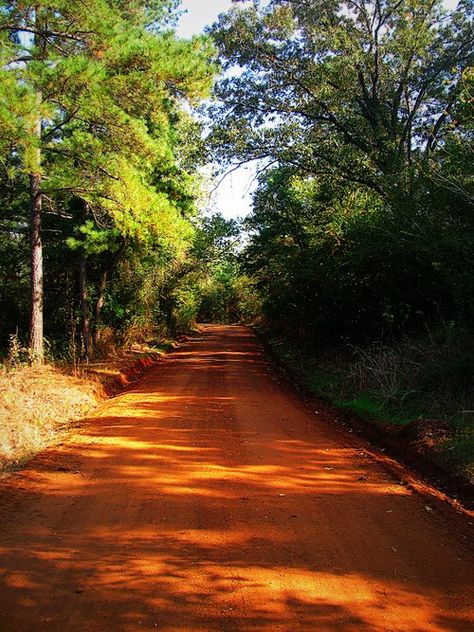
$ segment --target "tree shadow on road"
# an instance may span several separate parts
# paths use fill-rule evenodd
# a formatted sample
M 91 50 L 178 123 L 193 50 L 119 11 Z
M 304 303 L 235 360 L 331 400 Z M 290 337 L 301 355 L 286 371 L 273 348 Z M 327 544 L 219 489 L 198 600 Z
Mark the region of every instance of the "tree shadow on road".
M 37 456 L 25 471 L 14 476 L 2 489 L 0 629 L 10 632 L 37 630 L 204 630 L 235 631 L 390 630 L 420 632 L 431 630 L 472 630 L 473 620 L 467 604 L 473 577 L 468 552 L 454 540 L 446 544 L 439 518 L 375 463 L 353 442 L 332 436 L 327 427 L 313 428 L 307 411 L 274 384 L 265 361 L 244 329 L 233 352 L 243 354 L 237 363 L 231 351 L 217 356 L 212 337 L 204 352 L 194 341 L 160 370 L 111 403 L 100 416 L 84 422 L 81 433 L 65 445 Z

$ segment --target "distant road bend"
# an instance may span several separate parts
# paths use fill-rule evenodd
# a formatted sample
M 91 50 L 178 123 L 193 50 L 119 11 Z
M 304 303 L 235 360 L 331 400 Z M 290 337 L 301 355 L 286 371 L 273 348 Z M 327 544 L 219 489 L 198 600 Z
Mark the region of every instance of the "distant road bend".
M 249 329 L 242 327 L 209 325 L 127 392 L 105 403 L 67 442 L 34 458 L 25 469 L 0 483 L 0 632 L 134 632 L 139 630 L 244 632 L 353 631 L 432 632 L 474 629 L 474 554 L 469 543 L 469 519 L 410 491 L 381 461 L 374 460 L 366 451 L 367 444 L 335 425 L 326 411 L 311 411 L 279 381 Z

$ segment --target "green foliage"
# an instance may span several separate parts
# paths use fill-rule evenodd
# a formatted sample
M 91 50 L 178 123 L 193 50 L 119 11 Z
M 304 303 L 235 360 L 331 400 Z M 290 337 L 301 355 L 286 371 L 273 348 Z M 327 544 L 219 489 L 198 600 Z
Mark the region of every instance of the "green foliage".
M 238 220 L 226 219 L 221 215 L 217 213 L 203 219 L 196 235 L 193 252 L 203 272 L 198 279 L 198 285 L 201 299 L 197 316 L 201 321 L 230 323 L 235 322 L 253 322 L 260 313 L 260 301 L 252 281 L 243 273 L 240 255 L 241 247 L 240 239 L 241 228 Z
M 464 323 L 472 322 L 474 303 L 471 279 L 474 272 L 470 252 L 474 237 L 472 215 L 461 198 L 454 207 L 436 185 L 421 179 L 419 192 L 405 205 L 389 205 L 372 191 L 301 176 L 293 169 L 275 169 L 265 174 L 255 198 L 254 211 L 246 223 L 252 235 L 245 255 L 248 268 L 254 275 L 264 298 L 264 309 L 268 317 L 281 324 L 288 323 L 312 333 L 318 340 L 330 342 L 343 336 L 361 340 L 393 337 L 408 331 L 420 331 L 428 324 L 444 319 Z
M 222 158 L 244 160 L 265 158 L 295 166 L 307 173 L 362 184 L 387 198 L 410 194 L 413 170 L 443 142 L 454 121 L 454 104 L 463 88 L 463 72 L 472 62 L 471 2 L 461 2 L 457 10 L 448 16 L 439 3 L 423 0 L 404 2 L 365 0 L 359 3 L 321 0 L 309 3 L 290 0 L 274 0 L 261 9 L 257 3 L 243 8 L 239 6 L 222 16 L 212 30 L 225 69 L 243 68 L 217 84 L 217 95 L 222 102 L 213 109 L 216 120 L 214 142 Z
M 24 338 L 27 330 L 28 241 L 29 195 L 28 177 L 35 172 L 41 179 L 41 190 L 44 255 L 44 315 L 47 334 L 56 349 L 84 346 L 87 325 L 98 338 L 101 330 L 113 327 L 122 341 L 149 333 L 167 318 L 161 308 L 160 283 L 187 259 L 195 233 L 191 218 L 196 215 L 201 188 L 197 169 L 204 159 L 200 124 L 193 116 L 192 107 L 209 94 L 215 71 L 213 46 L 207 36 L 185 40 L 177 38 L 171 28 L 176 17 L 177 1 L 165 0 L 123 2 L 98 0 L 76 3 L 69 0 L 42 0 L 33 4 L 2 2 L 0 13 L 0 193 L 1 200 L 0 279 L 4 281 L 0 296 L 2 344 L 17 327 Z M 79 301 L 78 269 L 82 269 L 81 297 Z
M 338 407 L 354 412 L 362 419 L 370 423 L 377 424 L 382 423 L 389 424 L 393 426 L 403 426 L 408 424 L 416 418 L 416 415 L 406 415 L 402 416 L 398 410 L 384 402 L 379 401 L 375 396 L 368 394 L 362 394 L 355 398 L 347 400 L 339 399 L 334 400 Z
M 169 330 L 176 334 L 188 331 L 197 322 L 252 322 L 260 312 L 259 298 L 251 280 L 243 274 L 239 257 L 240 243 L 240 226 L 238 220 L 226 219 L 218 213 L 201 217 L 195 223 L 195 232 L 190 250 L 186 257 L 174 265 L 163 278 L 160 295 L 160 308 Z
M 472 2 L 461 2 L 455 11 L 445 12 L 441 3 L 418 0 L 411 2 L 298 2 L 291 0 L 274 0 L 267 4 L 238 5 L 220 18 L 212 30 L 224 67 L 233 71 L 218 83 L 216 92 L 221 101 L 213 107 L 214 127 L 211 139 L 220 158 L 240 161 L 265 159 L 252 213 L 246 224 L 251 236 L 245 255 L 247 266 L 261 292 L 266 316 L 281 327 L 291 326 L 323 344 L 348 336 L 355 340 L 393 338 L 443 320 L 472 324 L 474 315 L 472 247 L 474 240 L 472 171 Z

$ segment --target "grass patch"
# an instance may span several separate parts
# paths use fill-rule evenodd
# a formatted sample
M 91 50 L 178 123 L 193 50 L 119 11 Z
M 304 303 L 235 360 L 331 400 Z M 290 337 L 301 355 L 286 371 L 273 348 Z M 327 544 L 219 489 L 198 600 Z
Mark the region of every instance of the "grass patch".
M 96 382 L 72 376 L 57 368 L 47 366 L 38 368 L 21 367 L 8 371 L 0 369 L 1 384 L 0 389 L 0 471 L 12 465 L 17 464 L 55 441 L 69 421 L 83 417 L 96 406 L 100 396 L 100 385 Z
M 353 399 L 346 400 L 335 398 L 334 404 L 343 409 L 350 410 L 354 412 L 365 421 L 376 424 L 381 423 L 400 427 L 405 426 L 417 418 L 417 415 L 401 415 L 398 410 L 366 394 L 362 394 Z
M 474 466 L 474 443 L 471 438 L 464 438 L 454 437 L 446 441 L 446 448 L 450 451 L 452 451 L 453 456 L 460 459 L 473 462 L 473 468 Z
M 311 368 L 306 379 L 306 384 L 313 393 L 333 401 L 338 398 L 338 396 L 342 389 L 343 379 L 341 375 L 320 369 L 316 368 Z
M 332 372 L 316 368 L 310 369 L 306 376 L 305 382 L 312 393 L 327 400 L 340 409 L 352 411 L 365 421 L 374 424 L 387 424 L 399 427 L 407 425 L 420 415 L 416 411 L 401 413 L 400 409 L 388 402 L 381 400 L 379 394 L 360 392 L 351 387 L 348 373 L 342 375 L 339 361 L 339 372 Z
M 92 411 L 103 398 L 120 390 L 138 376 L 160 356 L 175 348 L 176 342 L 169 340 L 154 340 L 146 345 L 133 345 L 128 351 L 119 351 L 114 347 L 112 355 L 73 367 L 65 365 L 33 367 L 17 362 L 15 366 L 11 361 L 6 366 L 0 366 L 0 472 L 19 464 L 46 447 L 55 443 L 71 422 L 82 418 Z

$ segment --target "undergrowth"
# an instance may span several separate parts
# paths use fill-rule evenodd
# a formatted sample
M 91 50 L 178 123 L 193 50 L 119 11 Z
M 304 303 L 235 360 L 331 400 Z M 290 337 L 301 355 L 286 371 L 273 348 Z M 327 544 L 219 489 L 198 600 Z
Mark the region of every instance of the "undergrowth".
M 431 414 L 454 417 L 474 410 L 474 367 L 470 351 L 474 342 L 472 338 L 462 333 L 455 334 L 448 329 L 443 335 L 430 336 L 420 341 L 415 341 L 407 339 L 392 346 L 377 344 L 367 348 L 354 348 L 348 375 L 351 387 L 358 392 L 374 391 L 383 403 L 390 403 L 397 407 L 401 412 L 420 409 Z

